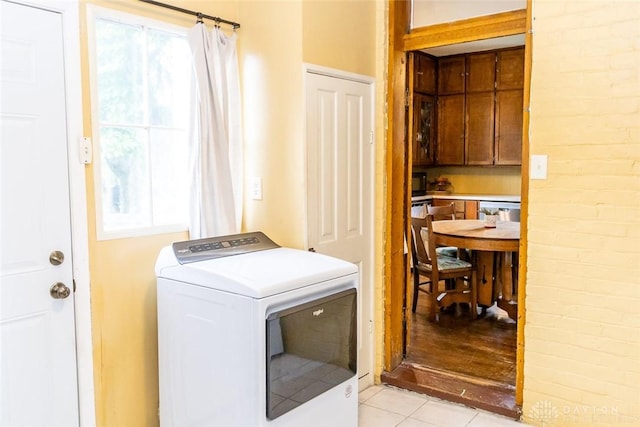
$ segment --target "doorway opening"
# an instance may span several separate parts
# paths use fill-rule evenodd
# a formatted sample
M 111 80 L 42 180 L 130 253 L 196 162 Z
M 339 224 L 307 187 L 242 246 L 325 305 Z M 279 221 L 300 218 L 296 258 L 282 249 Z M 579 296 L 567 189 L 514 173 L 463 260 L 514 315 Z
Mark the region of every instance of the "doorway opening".
M 406 258 L 401 259 L 392 247 L 385 253 L 389 271 L 405 270 L 402 284 L 397 276 L 388 278 L 386 284 L 391 289 L 385 291 L 386 307 L 392 313 L 384 326 L 391 339 L 385 341 L 385 367 L 380 379 L 386 383 L 509 416 L 519 418 L 522 399 L 523 366 L 524 282 L 526 263 L 526 229 L 528 164 L 523 160 L 521 172 L 522 215 L 524 223 L 522 227 L 519 260 L 513 261 L 520 266 L 520 288 L 517 318 L 519 323 L 505 322 L 501 318 L 490 315 L 474 321 L 468 316 L 456 317 L 455 312 L 442 311 L 439 323 L 428 322 L 428 300 L 419 298 L 415 314 L 410 309 L 411 291 L 407 289 L 412 273 Z M 456 37 L 486 39 L 487 35 L 480 32 L 470 36 L 449 28 L 450 34 L 444 35 L 421 29 L 406 36 L 393 26 L 403 20 L 395 17 L 390 27 L 390 37 L 404 37 L 403 50 L 390 42 L 390 56 L 397 57 L 428 47 L 440 47 L 455 43 Z M 403 183 L 388 190 L 404 192 L 406 201 L 402 217 L 391 211 L 390 227 L 394 230 L 398 229 L 397 223 L 401 222 L 404 230 L 408 231 L 408 218 L 410 210 L 410 189 L 411 143 L 398 144 L 396 140 L 401 133 L 394 122 L 388 147 L 396 153 L 399 147 L 405 149 L 397 163 L 404 162 L 405 173 Z M 530 69 L 530 35 L 525 31 L 530 25 L 529 4 L 526 10 L 518 11 L 511 16 L 519 22 L 517 30 L 511 29 L 509 35 L 526 34 L 525 59 L 524 106 L 528 104 Z M 388 85 L 397 90 L 400 80 L 407 81 L 406 70 L 398 70 L 405 61 L 393 61 L 388 74 L 396 79 Z M 527 137 L 528 115 L 525 108 L 523 112 L 522 159 L 528 158 L 528 141 Z M 405 314 L 402 322 L 395 321 L 392 310 L 398 310 Z M 411 132 L 411 125 L 405 122 L 412 119 L 408 113 L 400 125 Z M 401 350 L 396 347 L 396 337 L 403 337 Z M 395 293 L 398 286 L 405 290 L 403 294 Z M 393 103 L 395 112 L 399 112 L 397 103 Z

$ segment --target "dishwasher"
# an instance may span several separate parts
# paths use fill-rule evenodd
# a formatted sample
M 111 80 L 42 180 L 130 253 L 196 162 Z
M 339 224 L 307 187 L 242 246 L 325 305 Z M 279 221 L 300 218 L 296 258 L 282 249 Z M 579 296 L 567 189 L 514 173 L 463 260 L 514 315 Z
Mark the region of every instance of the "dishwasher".
M 482 213 L 482 209 L 493 210 L 498 210 L 499 220 L 503 221 L 507 221 L 520 222 L 520 203 L 516 202 L 506 202 L 484 201 L 479 201 L 479 219 L 484 219 L 484 213 Z

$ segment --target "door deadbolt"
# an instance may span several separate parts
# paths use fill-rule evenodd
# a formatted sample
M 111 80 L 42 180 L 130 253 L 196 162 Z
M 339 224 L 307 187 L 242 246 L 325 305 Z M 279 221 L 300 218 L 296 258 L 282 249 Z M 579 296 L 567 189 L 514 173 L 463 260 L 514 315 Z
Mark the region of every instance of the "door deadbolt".
M 56 250 L 57 251 L 52 251 L 50 255 L 49 260 L 52 265 L 59 265 L 63 263 L 64 261 L 64 253 Z
M 67 298 L 70 294 L 71 292 L 70 288 L 65 285 L 64 283 L 60 282 L 56 282 L 51 286 L 50 291 L 50 295 L 55 299 L 63 299 Z

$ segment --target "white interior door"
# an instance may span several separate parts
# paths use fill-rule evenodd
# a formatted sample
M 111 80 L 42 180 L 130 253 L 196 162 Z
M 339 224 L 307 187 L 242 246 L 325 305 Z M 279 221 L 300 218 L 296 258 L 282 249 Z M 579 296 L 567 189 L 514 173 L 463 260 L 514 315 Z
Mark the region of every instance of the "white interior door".
M 78 407 L 71 241 L 62 26 L 61 14 L 32 7 L 1 1 L 1 60 L 0 67 L 1 95 L 0 117 L 1 125 L 0 160 L 1 197 L 0 296 L 0 426 L 78 426 Z
M 373 99 L 373 84 L 356 80 L 306 72 L 307 118 L 307 197 L 308 243 L 316 251 L 358 264 L 360 274 L 359 301 L 359 330 L 358 372 L 361 388 L 372 384 L 372 347 L 373 243 Z

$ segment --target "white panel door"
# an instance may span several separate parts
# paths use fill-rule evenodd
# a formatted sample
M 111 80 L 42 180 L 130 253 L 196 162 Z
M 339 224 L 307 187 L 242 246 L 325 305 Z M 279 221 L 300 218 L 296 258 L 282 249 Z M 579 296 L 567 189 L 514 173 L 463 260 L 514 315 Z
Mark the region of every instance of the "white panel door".
M 307 199 L 308 245 L 316 251 L 358 264 L 360 274 L 359 301 L 359 337 L 358 372 L 361 386 L 372 385 L 372 326 L 373 262 L 373 121 L 373 85 L 368 83 L 306 72 L 307 118 Z
M 0 426 L 78 426 L 78 408 L 70 216 L 62 29 L 62 18 L 60 14 L 22 5 L 1 1 L 1 55 L 0 70 L 1 92 L 0 117 L 1 134 L 0 147 L 1 213 L 0 280 Z M 58 293 L 50 290 L 57 283 Z

